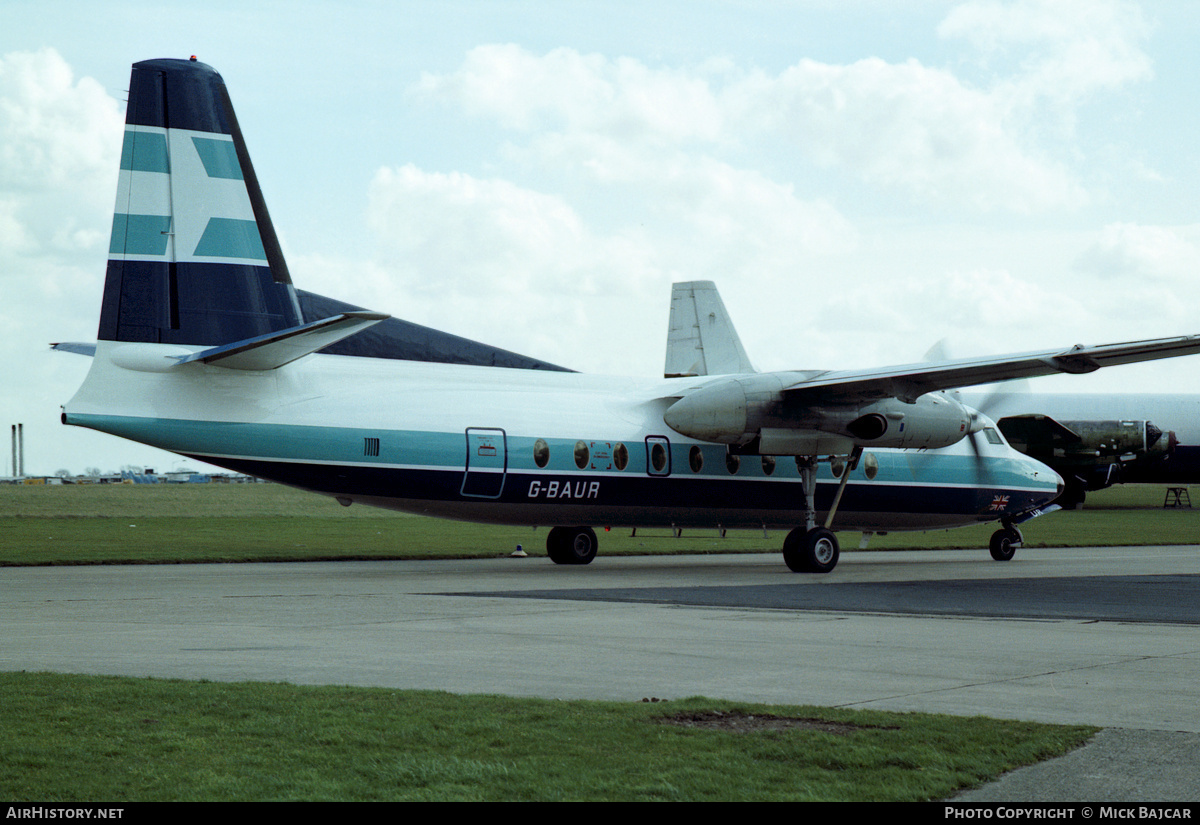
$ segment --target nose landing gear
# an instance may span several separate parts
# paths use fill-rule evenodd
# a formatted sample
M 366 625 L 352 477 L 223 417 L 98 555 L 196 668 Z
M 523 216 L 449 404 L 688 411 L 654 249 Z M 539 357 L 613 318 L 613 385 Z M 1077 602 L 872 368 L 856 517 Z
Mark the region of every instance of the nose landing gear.
M 1023 544 L 1023 536 L 1015 526 L 1009 524 L 994 533 L 991 537 L 989 544 L 990 556 L 997 561 L 1009 561 L 1014 557 L 1016 548 Z

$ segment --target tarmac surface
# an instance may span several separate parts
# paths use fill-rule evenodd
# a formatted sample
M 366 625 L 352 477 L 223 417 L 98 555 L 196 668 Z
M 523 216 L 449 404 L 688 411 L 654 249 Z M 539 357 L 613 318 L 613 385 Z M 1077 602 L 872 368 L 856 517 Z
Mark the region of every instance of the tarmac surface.
M 0 669 L 437 689 L 456 692 L 624 700 L 702 695 L 751 701 L 977 715 L 1105 727 L 1089 745 L 1064 757 L 1023 769 L 956 799 L 965 802 L 1200 802 L 1200 546 L 1125 548 L 1021 549 L 1011 563 L 993 563 L 983 551 L 847 552 L 829 576 L 791 574 L 778 555 L 600 557 L 588 567 L 556 567 L 543 556 L 486 560 L 32 568 L 0 569 Z

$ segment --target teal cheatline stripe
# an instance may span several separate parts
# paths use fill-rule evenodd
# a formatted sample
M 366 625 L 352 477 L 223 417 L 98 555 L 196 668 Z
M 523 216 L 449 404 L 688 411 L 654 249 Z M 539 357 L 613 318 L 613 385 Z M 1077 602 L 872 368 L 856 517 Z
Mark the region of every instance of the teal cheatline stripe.
M 220 140 L 193 136 L 192 140 L 209 177 L 237 180 L 243 180 L 242 172 L 232 140 Z
M 122 149 L 121 170 L 148 172 L 169 173 L 169 159 L 165 135 L 157 133 L 126 131 Z
M 202 453 L 273 460 L 335 461 L 368 464 L 395 462 L 402 458 L 405 464 L 444 466 L 462 471 L 465 454 L 464 434 L 295 425 L 200 421 L 70 413 L 66 423 L 92 428 L 179 453 Z M 366 455 L 364 439 L 380 439 L 379 455 Z
M 158 256 L 165 255 L 171 222 L 170 216 L 146 215 L 131 215 L 116 213 L 113 219 L 113 226 L 109 254 L 153 255 Z
M 211 218 L 193 254 L 198 257 L 218 257 L 247 259 L 265 261 L 266 255 L 256 222 L 251 220 L 243 220 L 220 218 Z

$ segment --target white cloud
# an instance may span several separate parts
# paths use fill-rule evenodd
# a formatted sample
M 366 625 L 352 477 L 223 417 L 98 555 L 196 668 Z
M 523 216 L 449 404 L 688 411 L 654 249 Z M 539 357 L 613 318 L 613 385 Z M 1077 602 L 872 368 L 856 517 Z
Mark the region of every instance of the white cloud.
M 627 141 L 652 140 L 673 143 L 693 138 L 712 140 L 720 134 L 722 114 L 704 76 L 679 69 L 652 69 L 632 58 L 611 59 L 599 54 L 581 54 L 570 48 L 557 48 L 539 57 L 514 44 L 493 44 L 471 49 L 458 70 L 448 76 L 425 73 L 412 90 L 414 95 L 454 102 L 470 114 L 494 118 L 507 128 L 525 131 L 548 129 L 599 134 Z
M 105 172 L 114 182 L 123 118 L 118 103 L 95 81 L 89 78 L 75 80 L 71 68 L 55 50 L 44 49 L 37 52 L 17 52 L 0 57 L 0 189 L 7 191 L 36 192 L 69 185 L 87 184 Z
M 1048 98 L 1056 102 L 1075 101 L 1097 89 L 1118 87 L 1130 82 L 1145 80 L 1152 76 L 1152 62 L 1141 46 L 1152 30 L 1140 7 L 1123 0 L 1020 0 L 1002 3 L 996 0 L 974 0 L 954 7 L 937 30 L 944 38 L 965 37 L 985 59 L 1014 55 L 1021 65 L 1009 83 L 1024 94 Z
M 387 285 L 378 289 L 380 300 L 402 301 L 405 318 L 573 367 L 583 341 L 602 341 L 613 320 L 629 316 L 620 307 L 637 302 L 664 278 L 654 269 L 649 250 L 635 234 L 597 238 L 561 198 L 528 190 L 503 180 L 483 180 L 460 173 L 429 173 L 410 166 L 378 170 L 370 187 L 368 221 L 378 242 L 373 268 Z M 627 340 L 616 342 L 615 352 L 605 355 L 609 369 L 630 356 Z M 597 358 L 589 366 L 603 368 L 606 361 Z M 564 328 L 572 331 L 569 340 L 561 339 Z
M 0 256 L 7 262 L 2 276 L 10 293 L 17 279 L 49 288 L 49 279 L 37 274 L 40 267 L 95 263 L 106 246 L 111 220 L 123 119 L 118 103 L 90 78 L 75 80 L 69 66 L 57 52 L 48 49 L 37 52 L 13 53 L 0 58 Z
M 819 164 L 843 168 L 869 182 L 906 191 L 918 202 L 962 204 L 981 209 L 1002 209 L 1025 212 L 1080 205 L 1087 197 L 1060 163 L 1043 159 L 1035 149 L 1024 146 L 1009 123 L 1006 103 L 992 94 L 972 89 L 944 70 L 929 68 L 912 59 L 899 65 L 870 57 L 843 67 L 804 59 L 775 77 L 760 75 L 739 85 L 730 95 L 759 128 L 782 132 Z
M 1200 249 L 1196 242 L 1200 227 L 1174 227 L 1152 226 L 1127 223 L 1116 223 L 1103 227 L 1094 243 L 1078 258 L 1077 269 L 1094 273 L 1106 279 L 1123 279 L 1127 282 L 1158 285 L 1167 284 L 1182 286 L 1196 280 L 1196 275 L 1200 270 Z
M 90 78 L 75 79 L 71 68 L 55 50 L 46 49 L 36 52 L 17 52 L 0 57 L 0 257 L 5 263 L 0 275 L 5 300 L 0 306 L 0 324 L 13 335 L 42 338 L 70 334 L 73 328 L 94 327 L 115 191 L 123 117 L 118 103 Z M 97 304 L 82 306 L 81 298 L 94 295 Z M 56 331 L 46 328 L 53 321 Z
M 786 175 L 803 180 L 807 163 L 840 168 L 870 183 L 906 192 L 917 201 L 1027 212 L 1080 205 L 1087 197 L 1062 163 L 1052 160 L 1042 148 L 1024 143 L 1014 127 L 1012 95 L 1001 89 L 974 89 L 949 72 L 910 60 L 896 65 L 873 57 L 842 66 L 803 59 L 776 75 L 719 62 L 693 68 L 651 68 L 631 58 L 611 59 L 560 48 L 538 57 L 513 44 L 471 49 L 458 71 L 438 76 L 427 74 L 412 88 L 415 97 L 444 101 L 517 132 L 534 134 L 539 147 L 555 139 L 577 148 L 613 143 L 626 152 L 688 153 L 719 158 L 735 155 L 743 165 L 769 153 L 763 148 L 783 140 L 798 150 Z M 548 154 L 565 168 L 572 160 L 584 170 L 613 170 L 616 153 L 610 150 L 603 166 L 587 155 Z
M 1200 304 L 1200 280 L 1195 276 L 1200 270 L 1200 226 L 1172 227 L 1117 223 L 1103 227 L 1093 243 L 1079 255 L 1075 263 L 1076 270 L 1088 277 L 1091 285 L 1085 294 L 1085 303 L 1095 316 L 1108 319 L 1141 335 L 1154 337 L 1196 332 L 1196 309 Z
M 62 435 L 57 412 L 87 368 L 86 359 L 49 352 L 48 343 L 63 340 L 94 340 L 116 184 L 123 119 L 119 104 L 91 78 L 76 79 L 67 62 L 54 50 L 15 52 L 0 57 L 0 262 L 0 359 L 5 365 L 5 392 L 0 393 L 0 421 L 25 423 L 30 438 L 29 471 L 49 473 L 61 466 L 61 456 L 49 467 L 37 453 L 51 442 L 76 443 L 77 439 Z

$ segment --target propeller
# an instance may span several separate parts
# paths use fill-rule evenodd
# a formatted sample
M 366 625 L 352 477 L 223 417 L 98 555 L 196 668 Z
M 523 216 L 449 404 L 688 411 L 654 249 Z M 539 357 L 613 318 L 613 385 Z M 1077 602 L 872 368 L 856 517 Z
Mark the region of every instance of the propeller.
M 953 389 L 950 394 L 971 413 L 966 437 L 975 458 L 977 476 L 982 475 L 984 466 L 984 456 L 979 439 L 981 433 L 988 428 L 999 429 L 991 415 L 991 411 L 999 407 L 1002 397 L 1014 393 L 1029 393 L 1030 389 L 1028 379 L 1020 379 L 1012 381 L 992 384 L 984 396 L 970 405 L 963 403 L 961 392 Z M 941 338 L 925 354 L 923 360 L 929 362 L 952 360 L 951 348 L 947 338 Z

